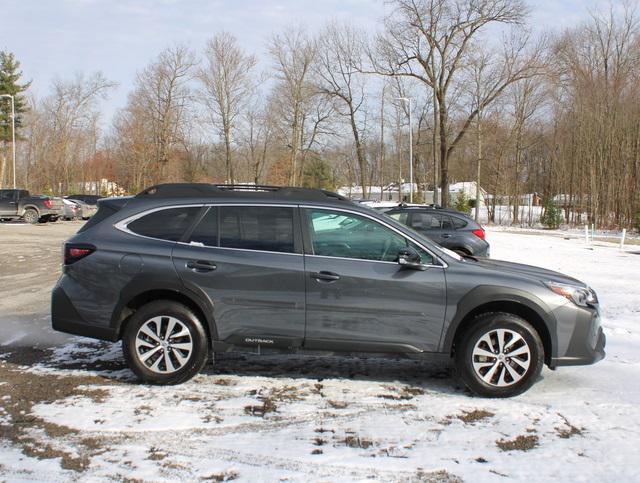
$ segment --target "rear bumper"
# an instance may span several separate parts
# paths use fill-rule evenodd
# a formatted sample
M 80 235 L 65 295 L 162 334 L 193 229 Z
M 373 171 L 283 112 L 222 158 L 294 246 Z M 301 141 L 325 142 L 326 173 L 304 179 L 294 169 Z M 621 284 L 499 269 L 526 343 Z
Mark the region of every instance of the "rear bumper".
M 39 216 L 42 217 L 61 217 L 63 216 L 63 212 L 62 210 L 50 209 L 40 209 L 39 212 Z
M 82 318 L 68 297 L 63 288 L 57 285 L 52 292 L 51 309 L 52 328 L 57 331 L 75 335 L 110 341 L 118 341 L 118 336 L 117 331 L 111 327 L 97 326 L 90 324 Z

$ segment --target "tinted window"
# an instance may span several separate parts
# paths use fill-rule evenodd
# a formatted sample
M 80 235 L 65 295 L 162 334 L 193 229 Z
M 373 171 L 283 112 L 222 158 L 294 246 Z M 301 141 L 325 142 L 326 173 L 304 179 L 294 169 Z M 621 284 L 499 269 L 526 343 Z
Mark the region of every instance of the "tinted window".
M 400 249 L 407 246 L 407 240 L 398 234 L 377 222 L 364 217 L 343 212 L 310 209 L 308 211 L 313 250 L 315 255 L 334 257 L 350 258 L 394 262 Z
M 411 219 L 411 227 L 418 230 L 426 230 L 441 229 L 441 222 L 440 217 L 431 213 L 423 212 L 413 212 Z
M 447 215 L 436 215 L 440 220 L 441 224 L 441 228 L 444 230 L 449 230 L 453 229 L 453 225 L 452 224 L 451 219 L 452 218 Z
M 410 241 L 409 244 L 412 247 L 420 254 L 421 259 L 421 263 L 426 264 L 433 264 L 434 261 L 433 256 L 416 244 Z
M 468 223 L 464 220 L 462 218 L 458 218 L 458 217 L 453 216 L 451 217 L 455 229 L 460 229 L 466 227 Z
M 6 190 L 8 191 L 0 191 L 0 199 L 5 200 L 14 200 L 14 192 L 12 191 Z
M 394 212 L 387 215 L 389 216 L 397 221 L 406 225 L 407 224 L 408 212 Z
M 217 247 L 218 245 L 218 207 L 212 207 L 194 229 L 190 237 L 190 242 L 200 243 L 206 246 Z
M 220 243 L 222 247 L 294 253 L 293 209 L 277 207 L 220 207 L 221 218 L 220 223 Z
M 190 226 L 201 207 L 180 207 L 178 208 L 163 209 L 151 213 L 129 223 L 127 227 L 130 231 L 143 236 L 173 241 L 178 241 L 185 231 Z

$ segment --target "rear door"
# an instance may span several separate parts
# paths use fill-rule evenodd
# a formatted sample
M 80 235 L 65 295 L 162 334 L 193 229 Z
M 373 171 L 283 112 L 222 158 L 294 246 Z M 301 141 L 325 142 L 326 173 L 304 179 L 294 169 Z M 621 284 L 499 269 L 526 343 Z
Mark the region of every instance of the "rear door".
M 304 228 L 308 237 L 305 242 L 307 325 L 305 347 L 313 349 L 376 352 L 401 352 L 436 351 L 443 324 L 446 302 L 444 269 L 431 254 L 388 226 L 364 215 L 345 211 L 320 208 L 306 208 L 304 212 Z M 398 251 L 410 244 L 421 253 L 422 261 L 429 267 L 423 271 L 403 268 L 396 262 Z
M 236 345 L 272 347 L 293 347 L 301 345 L 304 335 L 305 315 L 304 266 L 298 209 L 292 206 L 212 205 L 185 241 L 175 245 L 173 252 L 173 259 L 176 270 L 187 287 L 206 293 L 213 306 L 213 315 L 220 340 Z
M 410 213 L 408 221 L 408 225 L 415 230 L 423 234 L 442 246 L 449 248 L 455 245 L 456 233 L 454 229 L 450 218 L 447 214 L 428 211 L 415 211 Z

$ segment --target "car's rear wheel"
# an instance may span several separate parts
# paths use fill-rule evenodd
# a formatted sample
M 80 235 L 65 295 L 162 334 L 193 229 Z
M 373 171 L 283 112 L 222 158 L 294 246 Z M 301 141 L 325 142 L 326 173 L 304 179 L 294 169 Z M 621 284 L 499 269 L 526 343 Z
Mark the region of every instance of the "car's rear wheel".
M 34 209 L 30 208 L 24 211 L 23 220 L 27 223 L 31 224 L 35 224 L 39 222 L 39 217 L 38 212 Z
M 538 378 L 544 363 L 544 351 L 542 341 L 534 328 L 522 318 L 509 313 L 488 313 L 477 317 L 456 344 L 456 364 L 459 375 L 467 387 L 476 394 L 487 397 L 510 397 L 526 392 Z
M 199 373 L 206 363 L 208 355 L 208 345 L 206 333 L 201 321 L 188 307 L 170 300 L 160 300 L 145 305 L 135 312 L 125 327 L 122 342 L 124 356 L 131 369 L 141 381 L 153 384 L 178 384 L 186 381 Z

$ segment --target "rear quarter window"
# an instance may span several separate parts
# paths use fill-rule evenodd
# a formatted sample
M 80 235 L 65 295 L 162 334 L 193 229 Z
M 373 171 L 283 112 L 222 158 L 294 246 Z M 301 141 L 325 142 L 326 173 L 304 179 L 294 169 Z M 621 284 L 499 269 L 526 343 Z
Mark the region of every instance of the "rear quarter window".
M 454 228 L 457 229 L 461 229 L 467 226 L 468 222 L 460 218 L 451 215 L 451 219 L 453 223 Z
M 177 207 L 155 211 L 133 221 L 127 225 L 128 230 L 139 235 L 147 237 L 171 241 L 178 241 L 194 220 L 201 207 Z

